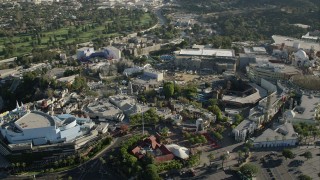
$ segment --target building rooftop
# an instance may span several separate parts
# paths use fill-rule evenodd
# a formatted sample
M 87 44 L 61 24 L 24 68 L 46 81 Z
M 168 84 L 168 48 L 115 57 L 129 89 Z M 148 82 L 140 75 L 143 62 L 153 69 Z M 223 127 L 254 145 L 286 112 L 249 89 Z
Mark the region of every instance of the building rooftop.
M 254 125 L 254 122 L 249 120 L 243 120 L 235 129 L 240 131 L 245 129 L 249 128 L 249 127 Z
M 88 104 L 87 109 L 92 113 L 100 113 L 104 116 L 114 116 L 118 114 L 123 112 L 118 108 L 106 100 L 99 100 L 101 101 L 96 101 L 92 103 Z
M 224 95 L 222 99 L 223 101 L 227 101 L 240 103 L 244 104 L 255 103 L 260 99 L 267 96 L 267 91 L 261 87 L 253 83 L 249 83 L 252 87 L 256 89 L 256 92 L 250 95 L 243 97 L 228 95 Z
M 85 51 L 93 49 L 92 50 L 95 48 L 91 47 L 83 47 L 76 50 L 79 51 Z
M 283 43 L 287 46 L 289 46 L 293 47 L 294 43 L 298 43 L 300 44 L 300 48 L 307 49 L 311 49 L 311 47 L 313 47 L 315 51 L 320 51 L 320 44 L 318 43 L 305 41 L 303 40 L 290 37 L 275 35 L 273 35 L 272 38 L 275 42 L 275 44 L 280 45 Z
M 153 78 L 146 76 L 139 76 L 139 77 L 132 80 L 133 84 L 146 85 L 156 85 L 160 84 L 160 82 Z
M 0 77 L 3 78 L 9 76 L 9 75 L 18 73 L 19 72 L 15 69 L 2 69 L 4 70 L 0 70 Z
M 307 95 L 302 95 L 301 99 L 301 103 L 300 106 L 296 106 L 293 110 L 295 113 L 295 118 L 304 119 L 311 119 L 315 118 L 315 114 L 317 110 L 317 107 L 320 106 L 320 98 L 319 96 Z
M 266 129 L 262 134 L 263 135 L 258 136 L 254 141 L 255 142 L 261 142 L 268 141 L 281 140 L 284 138 L 287 140 L 292 139 L 296 139 L 298 138 L 297 134 L 294 130 L 293 125 L 290 123 L 287 123 L 280 125 L 275 128 L 275 130 L 269 129 L 271 128 Z
M 180 55 L 197 56 L 208 56 L 225 57 L 234 57 L 235 55 L 233 50 L 229 49 L 182 49 L 177 53 Z
M 33 112 L 28 113 L 16 121 L 15 120 L 15 124 L 19 126 L 23 129 L 30 129 L 46 127 L 55 126 L 55 122 L 53 118 L 47 114 L 42 112 L 35 111 L 31 111 Z
M 69 83 L 73 82 L 78 75 L 71 75 L 73 76 L 63 77 L 56 80 L 58 81 L 68 83 Z
M 287 74 L 300 74 L 301 72 L 300 70 L 293 66 L 281 64 L 269 63 L 260 63 L 256 64 L 252 64 L 249 66 L 258 70 L 264 70 L 274 72 L 281 72 Z

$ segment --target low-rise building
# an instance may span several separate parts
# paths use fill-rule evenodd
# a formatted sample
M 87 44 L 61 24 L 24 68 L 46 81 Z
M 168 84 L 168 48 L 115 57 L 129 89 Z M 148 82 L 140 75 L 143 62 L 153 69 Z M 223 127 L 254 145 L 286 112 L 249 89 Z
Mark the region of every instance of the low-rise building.
M 78 60 L 89 57 L 89 56 L 95 52 L 93 47 L 84 47 L 77 50 L 77 58 Z
M 108 130 L 109 123 L 101 123 L 97 126 L 96 130 L 101 134 L 105 134 Z
M 138 113 L 144 112 L 145 111 L 149 109 L 147 108 L 142 106 L 137 103 L 135 98 L 133 96 L 121 95 L 117 95 L 113 96 L 110 96 L 109 99 L 110 103 L 114 104 L 117 107 L 121 110 L 122 110 L 125 115 L 128 116 Z
M 284 124 L 277 126 L 274 130 L 269 128 L 264 131 L 261 135 L 254 139 L 253 143 L 253 147 L 258 148 L 277 147 L 295 146 L 297 144 L 298 140 L 298 135 L 294 130 L 293 125 L 290 123 L 284 123 Z
M 288 122 L 290 122 L 294 124 L 302 122 L 305 123 L 311 124 L 315 124 L 317 121 L 316 122 L 316 117 L 320 117 L 320 96 L 318 96 L 310 94 L 311 95 L 302 95 L 301 100 L 301 104 L 296 106 L 291 110 L 286 111 L 284 114 L 284 120 Z
M 106 99 L 101 99 L 88 104 L 83 110 L 88 113 L 88 115 L 92 118 L 96 118 L 102 120 L 106 120 L 121 121 L 124 119 L 124 115 L 122 111 L 119 108 L 112 104 Z
M 234 131 L 232 131 L 235 137 L 235 140 L 238 141 L 245 141 L 248 136 L 248 135 L 252 134 L 257 127 L 256 123 L 253 121 L 247 120 L 243 120 L 237 127 L 232 130 Z
M 130 152 L 139 159 L 141 159 L 145 156 L 147 152 L 151 153 L 151 154 L 156 162 L 163 162 L 173 160 L 175 156 L 174 155 L 165 145 L 161 144 L 158 143 L 155 136 L 150 136 L 150 137 L 145 139 L 137 146 Z
M 64 77 L 57 79 L 57 81 L 65 83 L 70 85 L 74 82 L 75 78 L 79 75 L 74 75 L 70 76 Z
M 151 78 L 156 80 L 157 81 L 162 81 L 164 77 L 164 76 L 163 72 L 162 72 L 149 68 L 145 69 L 144 70 L 144 76 L 147 76 Z
M 261 78 L 269 81 L 275 84 L 279 80 L 286 80 L 288 81 L 292 76 L 297 75 L 302 75 L 301 71 L 295 67 L 287 65 L 281 64 L 266 63 L 264 64 L 250 64 L 247 68 L 247 70 L 248 78 L 252 81 L 258 84 L 262 83 L 261 82 Z
M 181 69 L 183 69 L 195 71 L 200 71 L 211 72 L 215 71 L 221 73 L 228 71 L 234 72 L 236 69 L 236 60 L 234 51 L 230 49 L 216 49 L 206 48 L 203 46 L 197 46 L 197 48 L 187 49 L 182 49 L 178 51 L 175 52 L 176 56 L 175 61 L 174 59 L 175 66 Z

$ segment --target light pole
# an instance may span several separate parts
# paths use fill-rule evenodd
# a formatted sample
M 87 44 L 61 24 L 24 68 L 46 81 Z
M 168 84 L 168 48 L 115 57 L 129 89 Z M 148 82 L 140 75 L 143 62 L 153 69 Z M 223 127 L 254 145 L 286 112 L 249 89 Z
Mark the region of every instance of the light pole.
M 142 119 L 143 131 L 143 136 L 144 134 L 144 119 L 143 115 L 144 117 L 144 112 L 142 110 Z

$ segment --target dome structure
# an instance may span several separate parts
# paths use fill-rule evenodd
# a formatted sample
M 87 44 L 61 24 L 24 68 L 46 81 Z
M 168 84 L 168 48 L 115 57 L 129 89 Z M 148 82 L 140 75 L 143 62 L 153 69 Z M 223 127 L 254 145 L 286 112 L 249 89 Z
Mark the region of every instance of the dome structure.
M 299 50 L 295 53 L 294 52 L 295 59 L 296 61 L 301 60 L 301 61 L 308 60 L 308 57 L 305 51 L 301 49 Z

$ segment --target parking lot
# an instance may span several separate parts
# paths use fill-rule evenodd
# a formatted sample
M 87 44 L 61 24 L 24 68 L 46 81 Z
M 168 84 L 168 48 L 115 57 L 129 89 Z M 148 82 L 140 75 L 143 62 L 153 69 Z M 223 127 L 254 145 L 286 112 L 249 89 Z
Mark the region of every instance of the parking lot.
M 255 158 L 257 160 L 249 160 L 254 164 L 261 168 L 257 175 L 257 179 L 264 179 L 268 180 L 270 179 L 281 180 L 294 179 L 298 179 L 299 175 L 303 174 L 311 177 L 314 179 L 319 179 L 318 173 L 320 173 L 319 158 L 320 160 L 319 154 L 320 155 L 319 147 L 309 146 L 308 148 L 300 147 L 295 148 L 291 150 L 297 155 L 294 159 L 285 159 L 282 155 L 280 150 L 272 152 L 271 150 L 267 151 L 260 151 L 252 153 L 252 158 Z M 301 155 L 307 151 L 309 151 L 313 154 L 313 158 L 308 160 Z

